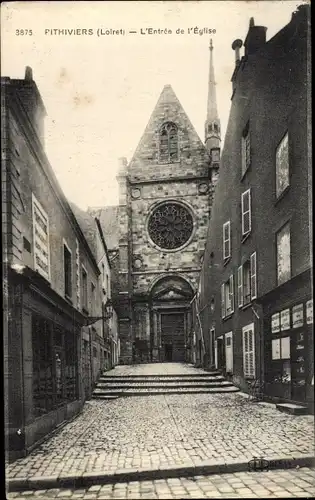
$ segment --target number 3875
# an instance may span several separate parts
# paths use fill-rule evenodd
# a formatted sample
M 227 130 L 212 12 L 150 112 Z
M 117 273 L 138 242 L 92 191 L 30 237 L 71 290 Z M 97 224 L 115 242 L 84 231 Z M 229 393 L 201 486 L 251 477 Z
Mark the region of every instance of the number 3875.
M 16 29 L 15 32 L 16 36 L 31 36 L 33 35 L 33 31 L 30 29 Z

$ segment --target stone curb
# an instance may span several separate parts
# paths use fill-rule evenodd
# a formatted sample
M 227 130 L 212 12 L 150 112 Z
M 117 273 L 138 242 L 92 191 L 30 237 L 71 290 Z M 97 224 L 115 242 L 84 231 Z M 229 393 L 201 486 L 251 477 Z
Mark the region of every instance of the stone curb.
M 156 469 L 124 469 L 113 472 L 79 472 L 72 475 L 44 476 L 40 475 L 27 478 L 13 478 L 8 481 L 7 488 L 7 492 L 45 489 L 58 488 L 66 488 L 77 489 L 98 484 L 107 484 L 122 483 L 134 481 L 152 480 L 195 476 L 217 474 L 222 474 L 240 472 L 253 472 L 263 470 L 287 469 L 297 467 L 313 467 L 315 464 L 315 457 L 303 454 L 295 455 L 295 457 L 287 456 L 276 456 L 260 458 L 254 457 L 250 462 L 246 461 L 231 460 L 219 462 L 215 460 L 202 462 L 194 466 L 190 464 L 175 467 L 173 466 L 166 466 Z M 262 468 L 254 464 L 254 458 L 263 462 Z M 265 466 L 268 461 L 269 466 Z

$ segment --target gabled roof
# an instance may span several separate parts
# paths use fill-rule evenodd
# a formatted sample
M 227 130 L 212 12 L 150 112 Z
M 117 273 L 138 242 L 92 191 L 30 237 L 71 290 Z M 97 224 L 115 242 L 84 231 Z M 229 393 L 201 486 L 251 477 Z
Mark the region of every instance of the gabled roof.
M 98 259 L 96 237 L 97 227 L 95 219 L 87 212 L 81 209 L 74 203 L 70 202 L 70 205 L 73 212 L 89 246 L 97 262 Z
M 167 120 L 174 121 L 188 132 L 191 141 L 202 151 L 204 151 L 205 156 L 208 156 L 207 149 L 196 131 L 182 105 L 176 95 L 171 85 L 167 84 L 163 89 L 156 104 L 132 158 L 130 161 L 129 166 L 132 171 L 132 167 L 143 154 L 145 155 L 151 144 L 156 130 L 161 124 L 162 122 Z
M 118 249 L 119 243 L 119 206 L 105 206 L 103 207 L 88 207 L 88 213 L 92 216 L 98 218 L 101 226 L 108 250 L 114 250 Z

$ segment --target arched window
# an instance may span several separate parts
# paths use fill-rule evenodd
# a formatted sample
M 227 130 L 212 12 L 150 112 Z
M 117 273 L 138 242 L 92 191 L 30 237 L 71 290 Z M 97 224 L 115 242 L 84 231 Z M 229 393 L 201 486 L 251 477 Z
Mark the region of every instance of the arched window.
M 216 124 L 214 124 L 214 130 L 217 134 L 218 130 L 218 125 Z
M 166 163 L 170 163 L 174 162 L 178 160 L 178 130 L 175 124 L 170 122 L 166 122 L 168 123 L 163 124 L 160 130 L 159 145 L 159 158 L 160 162 Z

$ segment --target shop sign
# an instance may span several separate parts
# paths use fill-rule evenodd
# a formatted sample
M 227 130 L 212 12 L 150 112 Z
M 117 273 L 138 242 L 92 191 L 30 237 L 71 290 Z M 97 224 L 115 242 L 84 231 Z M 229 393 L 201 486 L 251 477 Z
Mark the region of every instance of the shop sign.
M 299 304 L 299 305 L 294 306 L 292 310 L 292 324 L 293 328 L 298 328 L 304 325 L 304 315 L 303 308 L 303 304 Z
M 271 320 L 271 332 L 274 333 L 280 332 L 280 313 L 275 313 L 277 314 L 272 315 Z
M 281 311 L 280 316 L 281 327 L 281 331 L 290 329 L 290 309 L 286 309 L 286 310 Z
M 313 300 L 309 300 L 306 304 L 306 320 L 307 324 L 312 324 L 313 322 Z

